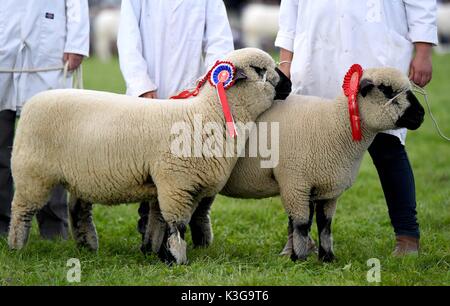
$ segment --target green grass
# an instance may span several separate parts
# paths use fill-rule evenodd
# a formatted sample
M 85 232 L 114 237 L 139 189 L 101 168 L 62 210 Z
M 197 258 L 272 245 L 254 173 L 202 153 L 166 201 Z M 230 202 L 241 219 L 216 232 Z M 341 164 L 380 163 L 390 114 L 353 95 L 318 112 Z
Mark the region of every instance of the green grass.
M 407 148 L 415 173 L 417 191 L 418 211 L 422 234 L 422 252 L 418 258 L 394 258 L 390 256 L 394 242 L 386 207 L 376 172 L 368 155 L 364 159 L 359 176 L 354 186 L 340 198 L 333 226 L 337 262 L 323 265 L 314 255 L 302 263 L 295 263 L 277 255 L 282 248 L 286 238 L 286 217 L 279 198 L 256 201 L 238 200 L 219 197 L 213 207 L 212 216 L 215 240 L 208 249 L 193 249 L 191 243 L 188 250 L 189 266 L 168 267 L 153 256 L 145 258 L 139 251 L 140 239 L 135 229 L 137 217 L 137 206 L 133 205 L 110 208 L 96 205 L 94 214 L 100 241 L 100 249 L 97 254 L 77 249 L 73 241 L 44 241 L 39 238 L 35 224 L 27 247 L 21 252 L 9 252 L 5 239 L 0 239 L 0 285 L 68 285 L 66 261 L 72 257 L 80 259 L 82 271 L 81 285 L 372 285 L 365 280 L 368 269 L 366 262 L 370 258 L 378 258 L 381 263 L 381 285 L 450 285 L 450 145 L 437 136 L 428 115 L 422 129 L 408 134 Z M 434 79 L 428 88 L 433 111 L 446 134 L 450 135 L 450 55 L 434 57 L 435 68 Z M 116 61 L 103 65 L 94 58 L 84 64 L 85 87 L 124 93 L 124 84 Z M 318 236 L 315 229 L 313 235 Z

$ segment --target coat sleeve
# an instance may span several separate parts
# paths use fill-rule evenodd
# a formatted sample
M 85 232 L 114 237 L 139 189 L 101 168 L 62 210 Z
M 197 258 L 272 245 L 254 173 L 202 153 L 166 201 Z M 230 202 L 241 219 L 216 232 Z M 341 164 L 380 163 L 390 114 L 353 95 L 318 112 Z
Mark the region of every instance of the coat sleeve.
M 276 38 L 275 45 L 276 46 L 293 52 L 294 46 L 294 41 L 296 33 L 297 20 L 298 14 L 298 4 L 299 0 L 282 0 L 280 8 L 279 25 L 279 30 Z
M 66 40 L 64 50 L 65 53 L 71 53 L 80 54 L 84 56 L 89 56 L 89 30 L 89 17 L 88 0 L 66 0 L 66 11 L 67 29 Z
M 141 33 L 139 27 L 139 23 L 141 11 L 141 0 L 123 0 L 121 6 L 121 10 L 117 44 L 119 56 L 119 60 L 120 68 L 127 86 L 127 94 L 133 96 L 139 96 L 147 92 L 157 90 L 157 86 L 155 84 L 150 78 L 148 74 L 148 64 L 143 55 L 143 50 Z
M 206 67 L 212 66 L 216 60 L 221 58 L 230 52 L 234 50 L 233 38 L 225 6 L 222 0 L 207 0 L 205 31 L 203 42 L 203 47 L 205 55 L 205 63 Z
M 425 42 L 430 43 L 436 45 L 438 44 L 437 23 L 437 7 L 436 0 L 403 0 L 405 6 L 410 39 L 413 42 Z

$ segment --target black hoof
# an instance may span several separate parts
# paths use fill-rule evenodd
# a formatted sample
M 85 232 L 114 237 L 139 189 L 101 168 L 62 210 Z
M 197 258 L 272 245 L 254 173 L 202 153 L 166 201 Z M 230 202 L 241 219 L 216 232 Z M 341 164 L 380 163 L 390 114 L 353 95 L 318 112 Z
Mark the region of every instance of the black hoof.
M 140 248 L 141 252 L 145 255 L 151 254 L 152 252 L 152 246 L 151 242 L 146 242 L 148 243 L 142 243 L 141 247 Z
M 335 255 L 331 252 L 319 252 L 319 260 L 321 260 L 323 262 L 332 262 L 336 260 L 336 259 Z
M 194 238 L 194 236 L 192 236 L 192 241 L 195 248 L 205 248 L 209 246 L 210 245 L 210 241 L 203 236 L 201 237 Z
M 212 234 L 210 230 L 204 228 L 206 227 L 194 223 L 190 223 L 191 233 L 192 240 L 194 247 L 206 247 L 210 245 L 212 240 Z
M 91 252 L 97 252 L 97 248 L 94 248 L 86 242 L 77 242 L 77 248 L 81 250 L 85 250 Z
M 158 257 L 164 262 L 169 265 L 176 264 L 187 264 L 186 251 L 186 242 L 184 241 L 185 227 L 182 223 L 178 228 L 173 225 L 168 226 L 164 235 L 163 241 L 161 246 L 158 252 Z
M 294 253 L 292 253 L 290 257 L 293 262 L 300 261 L 305 261 L 307 260 L 307 256 L 309 255 L 298 256 Z

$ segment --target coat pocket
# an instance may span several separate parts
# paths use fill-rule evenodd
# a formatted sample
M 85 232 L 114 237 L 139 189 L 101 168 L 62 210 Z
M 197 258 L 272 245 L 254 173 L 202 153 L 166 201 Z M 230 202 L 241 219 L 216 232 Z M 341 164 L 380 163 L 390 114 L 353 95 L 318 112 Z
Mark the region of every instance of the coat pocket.
M 63 57 L 65 43 L 66 37 L 66 16 L 60 12 L 44 11 L 40 19 L 40 43 L 39 48 L 40 50 L 40 54 L 47 62 L 51 62 L 53 64 L 61 64 Z

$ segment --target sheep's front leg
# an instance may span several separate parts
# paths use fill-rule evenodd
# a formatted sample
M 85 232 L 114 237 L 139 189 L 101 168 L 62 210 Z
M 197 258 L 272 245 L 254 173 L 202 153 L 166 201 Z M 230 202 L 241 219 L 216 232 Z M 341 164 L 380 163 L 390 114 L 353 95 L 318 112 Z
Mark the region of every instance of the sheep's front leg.
M 288 214 L 292 221 L 292 250 L 291 258 L 293 261 L 300 260 L 306 260 L 310 252 L 310 242 L 309 234 L 314 213 L 314 203 L 310 199 L 310 188 L 306 187 L 292 186 L 287 185 L 284 189 L 281 190 L 281 195 L 283 203 Z
M 96 230 L 92 215 L 92 203 L 87 202 L 80 199 L 76 197 L 71 195 L 69 203 L 69 208 L 70 222 L 73 236 L 76 242 L 79 247 L 85 247 L 90 250 L 94 251 L 98 250 L 98 239 Z
M 288 239 L 283 249 L 279 255 L 284 256 L 291 256 L 293 251 L 293 223 L 291 218 L 289 218 L 288 223 Z
M 291 218 L 289 218 L 288 225 L 288 239 L 283 249 L 279 255 L 282 256 L 291 256 L 293 253 L 293 223 Z M 312 253 L 317 252 L 317 248 L 313 238 L 309 234 L 309 238 L 308 245 L 309 253 Z
M 293 251 L 290 258 L 294 261 L 299 260 L 306 260 L 308 256 L 311 252 L 310 245 L 310 237 L 309 235 L 312 223 L 314 212 L 314 203 L 310 202 L 307 206 L 308 206 L 306 215 L 292 217 L 293 229 Z
M 215 197 L 208 197 L 203 199 L 202 199 L 193 214 L 191 220 L 189 224 L 191 231 L 192 239 L 194 246 L 200 247 L 207 246 L 211 244 L 213 239 L 213 235 L 210 217 L 209 213 L 213 202 Z
M 333 241 L 332 237 L 331 228 L 332 219 L 334 215 L 336 207 L 337 199 L 330 200 L 326 200 L 317 202 L 316 209 L 316 218 L 318 230 L 319 240 L 319 259 L 325 262 L 330 262 L 334 260 L 335 256 L 333 252 Z
M 174 223 L 166 224 L 166 229 L 162 244 L 158 252 L 158 255 L 161 260 L 169 264 L 175 263 L 178 264 L 187 264 L 187 259 L 186 250 L 187 246 L 184 239 L 186 230 L 186 224 L 182 223 L 178 224 Z
M 161 187 L 158 186 L 158 201 L 162 216 L 167 224 L 166 233 L 162 244 L 158 254 L 163 261 L 170 263 L 187 264 L 186 247 L 186 243 L 184 237 L 187 225 L 190 220 L 196 203 L 197 193 L 197 189 L 193 187 L 182 186 L 178 187 L 167 183 L 165 184 L 161 184 Z

